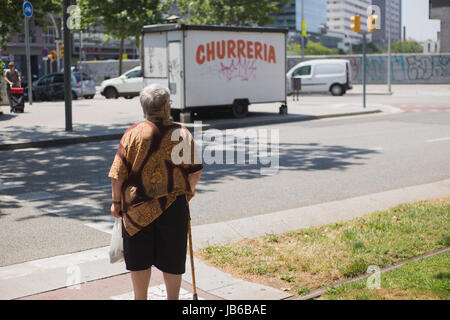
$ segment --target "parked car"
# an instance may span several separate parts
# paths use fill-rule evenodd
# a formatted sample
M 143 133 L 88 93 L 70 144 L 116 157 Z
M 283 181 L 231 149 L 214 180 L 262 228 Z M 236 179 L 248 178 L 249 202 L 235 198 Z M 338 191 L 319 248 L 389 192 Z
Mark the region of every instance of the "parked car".
M 301 62 L 289 70 L 287 74 L 288 89 L 288 93 L 293 93 L 292 83 L 292 79 L 297 78 L 301 78 L 301 92 L 324 92 L 328 91 L 335 96 L 340 96 L 346 93 L 346 91 L 352 89 L 350 64 L 349 60 L 341 59 L 320 59 Z
M 100 93 L 108 99 L 116 99 L 121 96 L 130 99 L 136 96 L 139 96 L 140 91 L 143 89 L 143 78 L 140 65 L 126 72 L 119 77 L 106 80 L 101 83 Z
M 64 99 L 64 73 L 60 72 L 58 73 L 48 74 L 33 82 L 32 92 L 34 100 L 49 100 Z M 88 75 L 74 72 L 72 75 L 72 99 L 75 100 L 81 97 L 92 99 L 95 95 L 96 91 L 95 84 L 89 77 Z

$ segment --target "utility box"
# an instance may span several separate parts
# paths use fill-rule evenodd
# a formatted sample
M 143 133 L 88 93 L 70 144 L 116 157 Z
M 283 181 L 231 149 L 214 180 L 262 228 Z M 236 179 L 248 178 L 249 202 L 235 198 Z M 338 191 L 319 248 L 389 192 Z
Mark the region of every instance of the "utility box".
M 281 102 L 286 111 L 286 41 L 287 29 L 248 27 L 232 27 L 174 24 L 144 26 L 142 30 L 141 63 L 145 86 L 156 83 L 171 89 L 172 111 L 178 117 L 182 112 L 186 118 L 189 113 L 196 110 L 218 108 L 230 108 L 235 117 L 244 117 L 248 113 L 248 104 Z

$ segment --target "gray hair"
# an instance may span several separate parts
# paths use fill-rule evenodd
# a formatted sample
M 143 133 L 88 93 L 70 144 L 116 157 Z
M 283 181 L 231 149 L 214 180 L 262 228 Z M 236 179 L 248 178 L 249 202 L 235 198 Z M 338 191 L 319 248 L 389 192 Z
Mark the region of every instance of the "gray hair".
M 151 84 L 143 89 L 140 95 L 140 102 L 144 113 L 144 117 L 147 118 L 152 117 L 163 118 L 163 119 L 170 115 L 165 115 L 164 107 L 166 103 L 170 101 L 170 93 L 168 89 L 158 84 Z

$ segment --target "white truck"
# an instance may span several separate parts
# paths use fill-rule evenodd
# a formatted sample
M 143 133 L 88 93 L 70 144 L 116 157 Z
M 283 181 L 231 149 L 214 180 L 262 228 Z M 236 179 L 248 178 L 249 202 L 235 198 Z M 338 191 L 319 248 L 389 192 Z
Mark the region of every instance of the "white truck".
M 286 39 L 287 29 L 188 25 L 180 24 L 147 25 L 142 29 L 141 52 L 141 64 L 144 80 L 144 86 L 155 83 L 168 87 L 171 93 L 172 113 L 175 119 L 184 122 L 191 122 L 192 112 L 214 108 L 229 108 L 235 117 L 246 117 L 249 104 L 281 102 L 280 113 L 287 114 L 286 95 L 287 90 L 286 77 Z

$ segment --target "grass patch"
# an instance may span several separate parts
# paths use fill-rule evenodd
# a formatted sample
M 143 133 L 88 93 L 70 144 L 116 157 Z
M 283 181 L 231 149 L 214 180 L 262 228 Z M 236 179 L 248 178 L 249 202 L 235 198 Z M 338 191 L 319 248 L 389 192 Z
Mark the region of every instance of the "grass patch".
M 369 300 L 378 299 L 376 300 L 422 299 L 439 299 L 450 300 L 450 253 L 445 253 L 436 256 L 405 264 L 403 267 L 380 275 L 380 288 L 376 289 L 369 289 L 367 285 L 367 279 L 364 279 L 334 288 L 330 288 L 320 299 L 342 300 L 358 299 Z
M 221 269 L 245 280 L 257 282 L 279 288 L 301 296 L 315 289 L 328 287 L 337 281 L 365 274 L 369 265 L 375 265 L 381 268 L 395 264 L 406 259 L 438 249 L 449 246 L 450 240 L 449 226 L 450 222 L 450 196 L 438 200 L 418 202 L 399 206 L 386 211 L 372 213 L 363 217 L 342 222 L 284 233 L 276 235 L 272 234 L 254 239 L 246 239 L 231 245 L 208 247 L 196 253 L 198 257 Z

